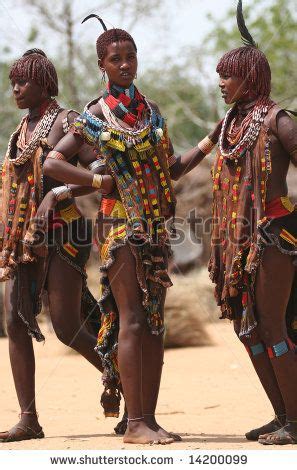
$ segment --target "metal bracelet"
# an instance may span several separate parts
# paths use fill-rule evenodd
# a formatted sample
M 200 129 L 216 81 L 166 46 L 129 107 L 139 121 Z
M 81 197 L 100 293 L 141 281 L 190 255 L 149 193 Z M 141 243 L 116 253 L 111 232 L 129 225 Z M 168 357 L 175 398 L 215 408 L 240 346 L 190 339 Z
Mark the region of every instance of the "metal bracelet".
M 60 186 L 58 187 L 52 188 L 51 190 L 54 194 L 57 201 L 61 201 L 67 199 L 71 199 L 72 197 L 72 189 L 67 186 Z
M 92 162 L 87 166 L 89 167 L 87 167 L 89 171 L 94 171 L 99 168 L 105 166 L 105 163 L 99 160 L 96 160 Z
M 93 178 L 92 187 L 97 188 L 95 189 L 100 189 L 102 184 L 103 178 L 103 176 L 98 174 L 94 174 Z
M 134 422 L 144 420 L 144 416 L 140 417 L 134 418 L 127 418 L 128 423 L 130 422 Z

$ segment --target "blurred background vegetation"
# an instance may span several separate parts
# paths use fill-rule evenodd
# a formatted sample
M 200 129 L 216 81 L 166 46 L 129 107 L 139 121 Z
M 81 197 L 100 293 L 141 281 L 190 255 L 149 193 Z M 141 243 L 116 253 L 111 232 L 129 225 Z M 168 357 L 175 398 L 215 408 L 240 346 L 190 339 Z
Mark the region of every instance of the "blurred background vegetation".
M 215 67 L 217 60 L 225 51 L 241 45 L 235 19 L 235 8 L 223 13 L 220 21 L 210 15 L 205 19 L 210 25 L 210 32 L 200 44 L 177 52 L 178 60 L 174 61 L 172 57 L 164 58 L 162 63 L 150 70 L 149 58 L 146 58 L 146 67 L 137 82 L 143 92 L 158 103 L 163 113 L 167 118 L 171 137 L 177 150 L 182 151 L 194 144 L 211 129 L 222 114 L 224 109 L 218 94 Z M 50 49 L 50 56 L 57 68 L 60 84 L 60 100 L 64 106 L 80 110 L 92 98 L 98 95 L 100 81 L 94 44 L 77 40 L 74 30 L 84 16 L 77 12 L 78 0 L 65 0 L 46 2 L 39 0 L 18 0 L 26 12 L 32 13 L 31 25 L 23 45 L 24 52 L 27 48 L 42 46 L 46 51 Z M 266 53 L 272 67 L 273 81 L 273 98 L 285 107 L 297 107 L 296 96 L 297 70 L 296 63 L 297 37 L 296 18 L 296 0 L 250 0 L 245 7 L 245 14 L 249 28 L 262 50 Z M 11 57 L 11 39 L 9 34 L 2 39 L 0 49 L 0 113 L 1 117 L 0 154 L 3 158 L 9 136 L 20 118 L 20 113 L 16 108 L 12 99 L 8 75 L 10 65 L 15 57 Z M 96 7 L 91 10 L 104 12 L 106 8 L 112 8 L 115 4 L 122 22 L 132 34 L 136 24 L 144 20 L 151 21 L 153 27 L 156 16 L 165 26 L 171 13 L 157 0 L 102 0 L 95 2 Z M 93 18 L 88 25 L 99 33 L 100 29 Z M 175 0 L 177 13 L 182 2 Z

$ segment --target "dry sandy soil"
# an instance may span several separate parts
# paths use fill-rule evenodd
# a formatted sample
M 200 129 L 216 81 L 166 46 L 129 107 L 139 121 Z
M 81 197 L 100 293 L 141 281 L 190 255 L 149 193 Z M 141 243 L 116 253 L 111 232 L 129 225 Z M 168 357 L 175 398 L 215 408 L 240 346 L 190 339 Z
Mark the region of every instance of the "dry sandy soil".
M 260 444 L 245 441 L 244 432 L 271 419 L 272 411 L 252 369 L 245 350 L 233 336 L 232 327 L 227 322 L 221 321 L 208 323 L 207 330 L 214 344 L 210 346 L 172 349 L 166 351 L 163 377 L 157 413 L 158 420 L 166 429 L 180 433 L 184 441 L 170 445 L 170 449 L 264 449 Z M 122 438 L 112 432 L 117 419 L 104 419 L 99 402 L 99 394 L 102 388 L 98 374 L 88 363 L 60 343 L 53 334 L 49 333 L 45 344 L 36 344 L 37 368 L 37 400 L 40 419 L 46 435 L 45 439 L 16 443 L 0 444 L 0 449 L 139 449 L 146 446 L 123 445 Z M 0 373 L 1 431 L 16 423 L 18 406 L 10 370 L 7 339 L 0 339 Z M 287 450 L 294 446 L 285 446 Z

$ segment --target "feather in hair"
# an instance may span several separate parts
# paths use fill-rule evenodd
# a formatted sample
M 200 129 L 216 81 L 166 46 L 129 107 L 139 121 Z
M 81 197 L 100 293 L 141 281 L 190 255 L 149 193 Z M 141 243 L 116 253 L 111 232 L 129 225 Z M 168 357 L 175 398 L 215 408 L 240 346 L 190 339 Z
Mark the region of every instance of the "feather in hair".
M 244 19 L 242 5 L 242 0 L 238 0 L 237 11 L 237 22 L 239 31 L 241 35 L 242 40 L 245 46 L 253 47 L 258 48 L 258 46 L 256 43 L 248 30 Z
M 82 23 L 86 22 L 87 20 L 91 18 L 95 18 L 99 20 L 105 32 L 106 30 L 107 32 L 107 28 L 104 22 L 98 15 L 94 14 L 91 14 L 89 15 L 83 19 Z

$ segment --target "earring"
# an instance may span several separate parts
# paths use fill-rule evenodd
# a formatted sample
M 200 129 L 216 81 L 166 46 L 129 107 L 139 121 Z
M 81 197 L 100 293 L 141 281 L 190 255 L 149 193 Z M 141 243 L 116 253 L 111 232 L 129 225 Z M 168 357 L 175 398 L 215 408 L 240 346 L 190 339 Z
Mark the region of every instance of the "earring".
M 103 83 L 101 84 L 106 83 L 106 74 L 105 76 L 106 73 L 104 69 L 102 72 L 101 83 Z
M 136 71 L 134 78 L 135 79 L 137 79 L 137 73 Z

